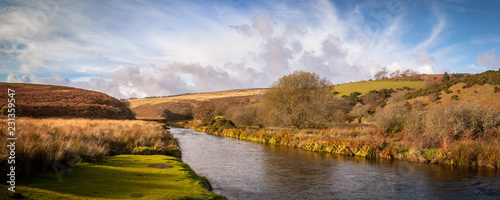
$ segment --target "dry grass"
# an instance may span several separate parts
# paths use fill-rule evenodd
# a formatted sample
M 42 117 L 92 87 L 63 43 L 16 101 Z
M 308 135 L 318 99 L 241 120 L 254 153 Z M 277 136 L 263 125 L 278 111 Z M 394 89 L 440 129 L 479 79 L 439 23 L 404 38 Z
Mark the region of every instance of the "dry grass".
M 65 164 L 71 166 L 75 160 L 81 160 L 85 162 L 93 162 L 101 160 L 107 155 L 126 154 L 131 154 L 137 147 L 146 147 L 155 153 L 167 154 L 180 156 L 180 152 L 178 143 L 168 131 L 164 129 L 161 124 L 152 122 L 121 120 L 101 120 L 79 119 L 40 119 L 22 118 L 16 120 L 16 136 L 18 139 L 16 142 L 16 169 L 22 176 L 50 169 L 51 165 L 56 162 Z M 7 166 L 8 148 L 1 148 L 0 153 L 0 169 L 4 170 L 9 168 Z M 0 123 L 0 137 L 7 138 L 7 120 L 1 118 Z M 5 147 L 8 141 L 4 139 L 0 141 L 0 145 Z

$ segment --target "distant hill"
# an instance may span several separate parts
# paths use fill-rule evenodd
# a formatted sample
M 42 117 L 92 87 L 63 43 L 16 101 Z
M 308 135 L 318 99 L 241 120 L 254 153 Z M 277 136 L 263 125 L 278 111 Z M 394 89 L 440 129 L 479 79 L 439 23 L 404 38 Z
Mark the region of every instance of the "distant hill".
M 185 113 L 184 111 L 196 108 L 200 103 L 205 101 L 220 102 L 254 101 L 265 93 L 268 89 L 241 89 L 235 90 L 190 94 L 167 97 L 144 98 L 138 99 L 129 99 L 131 110 L 135 112 L 138 119 L 163 119 L 162 115 L 164 110 L 168 109 L 172 111 Z M 358 92 L 363 95 L 373 90 L 407 88 L 411 88 L 416 90 L 423 89 L 432 85 L 439 84 L 443 82 L 442 78 L 443 74 L 420 75 L 420 81 L 411 80 L 399 80 L 393 79 L 355 82 L 334 85 L 334 90 L 338 92 L 337 96 L 349 95 L 353 92 Z M 487 104 L 500 109 L 499 100 L 498 96 L 500 92 L 494 93 L 494 86 L 487 84 L 459 90 L 464 84 L 459 84 L 451 88 L 455 93 L 451 94 L 441 93 L 442 100 L 438 103 L 446 103 L 451 102 L 455 103 L 462 102 L 482 104 Z M 425 95 L 416 99 L 412 99 L 410 102 L 420 101 L 427 105 L 433 106 L 428 97 Z M 474 79 L 483 79 L 480 75 L 476 76 L 472 74 L 463 74 L 463 77 L 480 77 Z M 458 100 L 450 100 L 453 95 L 458 95 Z
M 263 95 L 267 89 L 240 89 L 238 90 L 234 90 L 214 92 L 200 93 L 183 95 L 168 97 L 147 98 L 135 99 L 129 99 L 130 107 L 133 112 L 137 114 L 136 117 L 139 119 L 162 119 L 163 110 L 168 109 L 175 109 L 179 110 L 180 107 L 193 108 L 197 107 L 198 104 L 205 101 L 243 101 L 247 100 L 250 101 L 254 100 L 259 96 Z
M 47 118 L 51 117 L 72 118 L 110 119 L 135 119 L 131 110 L 123 103 L 117 99 L 105 94 L 98 92 L 61 86 L 17 83 L 0 83 L 0 91 L 3 91 L 0 95 L 0 114 L 7 115 L 7 94 L 8 88 L 15 90 L 16 117 L 22 117 Z
M 234 101 L 253 100 L 264 94 L 268 89 L 245 89 L 224 91 L 203 93 L 191 94 L 168 97 L 145 98 L 137 99 L 129 99 L 130 107 L 136 114 L 138 119 L 162 119 L 163 110 L 170 109 L 179 110 L 179 107 L 188 107 L 195 108 L 200 102 L 207 101 Z M 333 86 L 335 90 L 340 93 L 336 96 L 348 95 L 353 92 L 357 91 L 363 94 L 373 90 L 388 89 L 392 88 L 394 89 L 406 87 L 418 89 L 423 87 L 426 83 L 422 81 L 384 80 L 379 80 L 375 81 L 367 81 L 348 83 Z

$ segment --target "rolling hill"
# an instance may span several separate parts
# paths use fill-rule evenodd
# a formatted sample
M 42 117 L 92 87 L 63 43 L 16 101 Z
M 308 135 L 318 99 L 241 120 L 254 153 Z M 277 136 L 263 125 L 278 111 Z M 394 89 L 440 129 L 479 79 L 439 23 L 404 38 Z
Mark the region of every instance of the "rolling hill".
M 149 98 L 133 99 L 129 99 L 130 105 L 131 110 L 136 114 L 137 119 L 163 119 L 162 115 L 164 109 L 179 109 L 179 107 L 183 107 L 196 108 L 199 103 L 207 101 L 245 101 L 243 100 L 253 101 L 260 96 L 264 94 L 267 89 L 241 89 L 237 90 L 221 91 L 216 92 L 200 93 L 183 95 L 167 97 Z
M 103 93 L 87 90 L 62 86 L 16 83 L 0 83 L 0 91 L 4 91 L 0 96 L 0 115 L 7 115 L 7 92 L 9 88 L 15 91 L 15 99 L 16 117 L 23 117 L 46 118 L 54 117 L 65 118 L 80 118 L 103 119 L 135 119 L 131 110 L 122 102 L 117 99 Z
M 254 100 L 265 93 L 267 89 L 261 89 L 245 89 L 224 91 L 192 94 L 183 95 L 168 97 L 147 98 L 135 99 L 129 99 L 131 110 L 137 114 L 136 117 L 139 119 L 163 119 L 162 115 L 164 109 L 175 109 L 179 107 L 188 107 L 195 108 L 200 102 L 209 101 L 243 101 L 248 99 L 250 101 Z M 392 88 L 394 89 L 406 87 L 418 89 L 423 87 L 426 83 L 422 81 L 384 80 L 379 80 L 375 81 L 367 81 L 348 83 L 336 85 L 333 88 L 340 93 L 336 96 L 348 95 L 352 92 L 357 91 L 363 94 L 373 90 L 388 89 Z

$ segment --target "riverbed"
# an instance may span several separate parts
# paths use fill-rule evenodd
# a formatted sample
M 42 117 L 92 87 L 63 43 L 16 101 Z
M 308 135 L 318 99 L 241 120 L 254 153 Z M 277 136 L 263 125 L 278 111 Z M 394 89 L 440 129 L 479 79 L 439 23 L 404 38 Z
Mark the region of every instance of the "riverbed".
M 384 159 L 368 159 L 364 158 L 306 151 L 297 148 L 269 145 L 210 135 L 189 129 L 171 128 L 170 132 L 181 142 L 182 158 L 198 175 L 207 177 L 214 188 L 213 192 L 225 196 L 230 199 L 500 199 L 500 170 L 481 167 L 473 168 L 421 163 L 415 163 L 403 161 L 392 161 Z

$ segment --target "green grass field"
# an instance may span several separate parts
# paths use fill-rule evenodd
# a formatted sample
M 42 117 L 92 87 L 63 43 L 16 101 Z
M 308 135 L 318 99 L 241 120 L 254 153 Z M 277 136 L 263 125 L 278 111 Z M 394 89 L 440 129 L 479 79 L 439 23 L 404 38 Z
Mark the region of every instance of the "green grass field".
M 338 96 L 348 95 L 351 93 L 356 91 L 362 93 L 363 95 L 372 90 L 390 89 L 390 88 L 394 89 L 406 87 L 413 88 L 417 88 L 415 89 L 421 88 L 425 85 L 425 81 L 411 81 L 391 80 L 376 80 L 378 81 L 373 81 L 357 82 L 341 84 L 334 87 L 335 91 L 339 92 Z
M 28 199 L 101 199 L 218 199 L 225 199 L 224 197 L 215 194 L 203 187 L 203 181 L 190 169 L 188 165 L 173 157 L 161 155 L 118 155 L 97 164 L 83 164 L 69 171 L 62 173 L 60 179 L 52 172 L 42 174 L 19 183 L 15 190 Z M 166 169 L 148 168 L 149 164 L 163 164 L 172 166 L 174 167 Z M 1 185 L 5 195 L 9 194 L 5 185 Z

